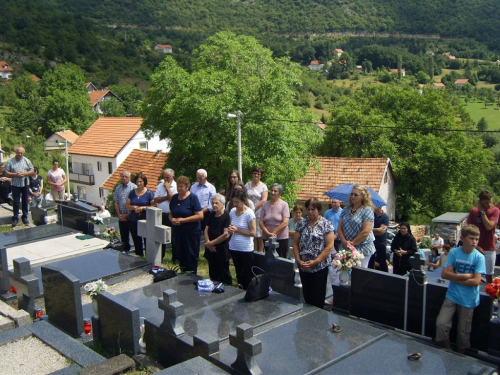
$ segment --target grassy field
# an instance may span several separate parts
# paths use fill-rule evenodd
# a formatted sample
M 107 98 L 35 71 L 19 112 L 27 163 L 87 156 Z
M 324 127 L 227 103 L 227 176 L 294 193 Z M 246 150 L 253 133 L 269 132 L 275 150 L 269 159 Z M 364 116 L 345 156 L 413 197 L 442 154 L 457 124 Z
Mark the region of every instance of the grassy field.
M 478 122 L 483 116 L 485 118 L 488 124 L 488 130 L 500 130 L 500 111 L 497 105 L 489 105 L 486 109 L 483 102 L 473 102 L 469 101 L 464 107 L 470 115 L 474 122 Z

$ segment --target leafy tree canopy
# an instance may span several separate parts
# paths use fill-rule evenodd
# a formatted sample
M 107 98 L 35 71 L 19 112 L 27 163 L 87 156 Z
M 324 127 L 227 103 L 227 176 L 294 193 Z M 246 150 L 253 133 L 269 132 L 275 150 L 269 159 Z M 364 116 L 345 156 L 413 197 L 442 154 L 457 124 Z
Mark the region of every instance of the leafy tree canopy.
M 160 130 L 162 138 L 170 138 L 172 142 L 168 163 L 180 175 L 194 176 L 198 168 L 207 168 L 209 179 L 218 187 L 224 187 L 228 172 L 237 166 L 237 119 L 227 117 L 228 113 L 242 112 L 242 152 L 243 175 L 248 177 L 253 166 L 258 165 L 265 169 L 264 180 L 268 183 L 278 182 L 284 186 L 284 197 L 290 204 L 295 198 L 295 181 L 307 172 L 313 151 L 320 144 L 321 136 L 308 113 L 293 106 L 294 94 L 292 87 L 299 84 L 300 69 L 287 58 L 274 59 L 270 50 L 263 47 L 253 37 L 239 36 L 229 32 L 222 32 L 211 37 L 196 51 L 192 74 L 178 66 L 173 58 L 167 56 L 151 77 L 151 86 L 143 106 L 143 129 L 149 134 Z M 272 119 L 283 119 L 287 121 L 276 121 Z
M 420 95 L 417 90 L 394 85 L 374 86 L 367 85 L 346 98 L 334 104 L 331 109 L 332 117 L 327 121 L 326 135 L 321 151 L 322 156 L 365 157 L 389 157 L 392 161 L 397 181 L 396 190 L 399 218 L 406 218 L 421 214 L 431 217 L 445 212 L 468 209 L 472 205 L 475 196 L 486 184 L 484 168 L 492 159 L 492 153 L 482 147 L 481 139 L 466 132 L 456 131 L 473 129 L 474 127 L 461 107 L 452 105 L 450 98 L 444 90 L 429 90 Z

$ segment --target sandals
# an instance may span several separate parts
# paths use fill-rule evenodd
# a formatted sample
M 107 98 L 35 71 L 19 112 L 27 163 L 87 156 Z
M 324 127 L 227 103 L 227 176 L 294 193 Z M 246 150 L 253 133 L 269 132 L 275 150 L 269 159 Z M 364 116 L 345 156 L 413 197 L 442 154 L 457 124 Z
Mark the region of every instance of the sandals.
M 341 327 L 337 324 L 333 323 L 330 329 L 330 331 L 333 333 L 338 333 L 342 331 Z
M 422 357 L 420 353 L 413 353 L 409 354 L 407 358 L 409 359 L 407 360 L 414 361 L 419 361 L 421 358 Z

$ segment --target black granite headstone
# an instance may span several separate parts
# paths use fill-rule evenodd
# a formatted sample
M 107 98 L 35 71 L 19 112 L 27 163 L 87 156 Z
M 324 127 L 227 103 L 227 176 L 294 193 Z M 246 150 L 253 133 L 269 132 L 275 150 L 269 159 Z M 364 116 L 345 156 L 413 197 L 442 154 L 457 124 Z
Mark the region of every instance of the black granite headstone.
M 139 308 L 118 297 L 106 292 L 98 293 L 97 299 L 101 329 L 101 343 L 103 348 L 110 351 L 116 355 L 122 353 L 130 355 L 138 354 L 140 351 L 139 341 L 140 337 L 140 321 Z
M 8 268 L 7 252 L 6 248 L 2 247 L 1 249 L 0 247 L 0 295 L 2 295 L 8 292 L 10 287 Z
M 80 284 L 79 280 L 67 271 L 52 267 L 42 265 L 41 269 L 44 292 L 45 308 L 50 322 L 51 322 L 74 337 L 78 337 L 84 332 Z
M 270 277 L 270 286 L 275 291 L 300 301 L 302 297 L 302 292 L 301 288 L 295 286 L 295 271 L 294 269 L 295 261 L 279 257 L 273 245 L 271 245 L 266 253 L 262 253 L 254 252 L 253 265 L 263 269 Z
M 94 234 L 90 232 L 89 221 L 91 217 L 95 215 L 98 211 L 98 209 L 92 206 L 79 201 L 59 201 L 58 204 L 58 219 L 60 224 L 65 226 L 82 232 L 85 234 Z
M 363 268 L 353 268 L 351 275 L 351 314 L 355 316 L 384 324 L 401 329 L 405 329 L 406 305 L 406 298 L 408 286 L 408 279 L 402 276 L 394 275 L 379 271 Z

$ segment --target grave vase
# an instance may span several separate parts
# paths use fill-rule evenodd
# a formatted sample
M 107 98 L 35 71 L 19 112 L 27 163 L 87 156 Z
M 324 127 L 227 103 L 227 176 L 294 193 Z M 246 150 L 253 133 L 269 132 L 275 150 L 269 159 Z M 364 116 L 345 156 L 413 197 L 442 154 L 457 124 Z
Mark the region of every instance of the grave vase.
M 340 271 L 339 277 L 339 281 L 341 286 L 348 286 L 349 282 L 350 275 L 349 277 L 349 271 Z
M 92 299 L 92 307 L 94 314 L 94 316 L 95 318 L 99 318 L 98 309 L 97 299 Z

